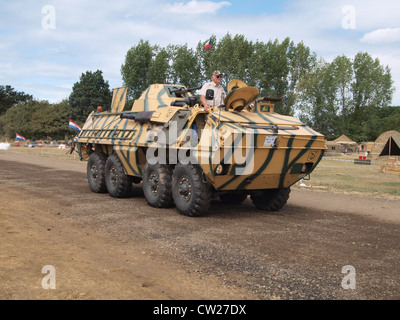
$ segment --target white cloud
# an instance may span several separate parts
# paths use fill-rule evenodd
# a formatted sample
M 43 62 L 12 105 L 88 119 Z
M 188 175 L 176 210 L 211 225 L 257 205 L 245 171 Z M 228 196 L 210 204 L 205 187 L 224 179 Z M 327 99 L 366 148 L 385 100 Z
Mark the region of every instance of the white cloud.
M 379 43 L 400 42 L 400 27 L 398 28 L 391 28 L 379 29 L 365 34 L 361 40 L 363 42 L 375 44 Z
M 169 13 L 197 15 L 198 14 L 215 14 L 222 8 L 226 6 L 230 6 L 231 4 L 230 2 L 224 1 L 221 2 L 203 1 L 192 0 L 187 3 L 182 2 L 178 2 L 171 5 L 169 4 L 165 6 L 165 11 Z

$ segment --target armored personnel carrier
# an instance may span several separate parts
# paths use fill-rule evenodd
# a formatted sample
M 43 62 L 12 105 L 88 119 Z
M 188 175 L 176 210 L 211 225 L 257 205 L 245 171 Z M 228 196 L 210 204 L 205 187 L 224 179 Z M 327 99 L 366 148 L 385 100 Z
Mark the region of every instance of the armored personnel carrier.
M 87 160 L 87 177 L 91 191 L 99 193 L 108 193 L 114 197 L 126 197 L 131 194 L 132 183 L 141 183 L 148 205 L 159 208 L 174 207 L 184 216 L 200 216 L 207 213 L 212 199 L 218 197 L 226 203 L 242 203 L 249 195 L 256 208 L 266 211 L 276 211 L 282 208 L 288 200 L 291 186 L 311 173 L 320 161 L 326 148 L 324 137 L 295 118 L 274 113 L 274 103 L 280 99 L 259 96 L 258 88 L 248 86 L 240 80 L 232 80 L 228 85 L 228 93 L 222 105 L 205 112 L 198 98 L 192 93 L 200 88 L 187 88 L 181 85 L 153 84 L 134 102 L 130 111 L 124 111 L 127 87 L 114 88 L 111 108 L 107 111 L 96 110 L 89 115 L 77 139 L 77 150 L 82 160 Z

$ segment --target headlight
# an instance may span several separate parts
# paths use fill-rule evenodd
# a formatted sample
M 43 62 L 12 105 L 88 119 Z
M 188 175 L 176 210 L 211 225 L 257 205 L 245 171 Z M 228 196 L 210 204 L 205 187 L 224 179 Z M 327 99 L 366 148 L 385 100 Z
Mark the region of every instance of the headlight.
M 215 172 L 218 176 L 219 175 L 223 172 L 223 167 L 220 163 L 216 168 Z

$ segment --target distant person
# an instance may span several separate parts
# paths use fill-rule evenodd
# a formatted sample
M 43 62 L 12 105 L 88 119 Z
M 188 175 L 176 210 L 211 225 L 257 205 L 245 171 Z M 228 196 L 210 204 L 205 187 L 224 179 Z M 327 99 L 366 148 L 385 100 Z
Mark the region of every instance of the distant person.
M 211 82 L 205 83 L 202 87 L 200 91 L 200 100 L 204 108 L 204 111 L 208 111 L 210 107 L 217 107 L 224 104 L 224 100 L 226 96 L 225 90 L 221 85 L 222 75 L 220 71 L 216 70 L 211 76 Z

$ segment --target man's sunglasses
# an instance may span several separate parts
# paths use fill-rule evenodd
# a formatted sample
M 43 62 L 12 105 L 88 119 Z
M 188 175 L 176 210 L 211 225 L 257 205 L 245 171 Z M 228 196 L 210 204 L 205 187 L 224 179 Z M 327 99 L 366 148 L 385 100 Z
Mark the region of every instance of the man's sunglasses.
M 217 75 L 214 77 L 218 78 L 222 78 L 222 75 Z

